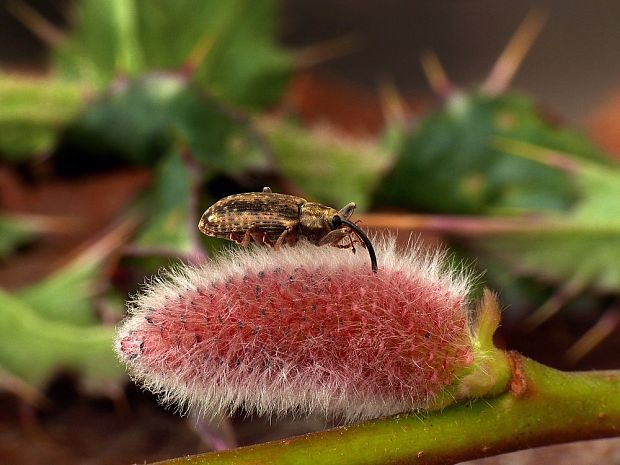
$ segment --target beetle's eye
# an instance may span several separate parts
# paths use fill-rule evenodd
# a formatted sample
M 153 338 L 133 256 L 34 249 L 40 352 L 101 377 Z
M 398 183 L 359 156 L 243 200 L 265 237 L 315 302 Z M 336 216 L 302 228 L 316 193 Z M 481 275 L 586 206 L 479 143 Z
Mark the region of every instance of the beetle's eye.
M 331 221 L 331 225 L 333 229 L 335 229 L 341 226 L 342 222 L 341 217 L 338 215 L 334 215 Z

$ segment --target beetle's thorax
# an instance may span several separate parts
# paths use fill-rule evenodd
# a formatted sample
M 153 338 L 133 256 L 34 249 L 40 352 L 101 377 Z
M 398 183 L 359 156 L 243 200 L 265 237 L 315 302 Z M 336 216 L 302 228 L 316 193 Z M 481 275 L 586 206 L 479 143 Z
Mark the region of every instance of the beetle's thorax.
M 301 235 L 308 239 L 312 243 L 316 244 L 328 233 L 332 230 L 331 221 L 334 216 L 338 215 L 338 211 L 333 208 L 313 202 L 306 202 L 300 207 L 299 224 L 299 228 Z

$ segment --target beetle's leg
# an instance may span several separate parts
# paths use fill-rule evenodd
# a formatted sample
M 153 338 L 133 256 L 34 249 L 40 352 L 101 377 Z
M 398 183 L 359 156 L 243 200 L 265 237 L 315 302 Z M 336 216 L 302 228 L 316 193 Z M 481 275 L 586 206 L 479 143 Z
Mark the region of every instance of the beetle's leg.
M 334 247 L 345 249 L 350 248 L 354 254 L 356 251 L 355 244 L 362 244 L 365 248 L 365 244 L 359 241 L 356 236 L 353 235 L 353 231 L 347 228 L 339 228 L 329 233 L 321 239 L 317 245 L 321 246 L 324 245 L 329 244 Z M 344 239 L 348 239 L 345 243 L 340 243 Z
M 371 268 L 373 273 L 378 273 L 378 265 L 376 256 L 373 245 L 368 237 L 365 232 L 354 223 L 346 219 L 342 219 L 342 223 L 348 227 L 352 232 L 356 234 L 357 238 L 361 240 L 366 245 L 366 249 L 368 250 L 371 262 Z
M 352 233 L 350 230 L 349 233 L 347 237 L 349 241 L 349 245 L 351 248 L 353 253 L 355 254 L 356 252 L 355 245 L 355 241 L 352 237 Z
M 343 244 L 339 243 L 332 243 L 331 246 L 342 249 L 351 249 L 351 250 L 355 255 L 356 251 L 356 250 L 352 243 L 347 243 Z
M 250 230 L 248 228 L 245 233 L 243 239 L 239 242 L 237 242 L 243 246 L 247 246 L 250 242 L 252 237 L 251 236 Z
M 347 235 L 342 239 L 348 239 L 348 242 L 343 243 L 337 242 L 339 243 L 333 243 L 332 246 L 339 248 L 346 249 L 351 248 L 352 251 L 355 255 L 356 251 L 355 245 L 356 241 L 352 239 L 352 232 L 348 231 Z
M 242 240 L 241 245 L 246 246 L 253 240 L 256 244 L 272 246 L 272 244 L 269 240 L 268 236 L 266 232 L 261 230 L 259 226 L 254 223 L 247 229 Z
M 357 237 L 357 235 L 352 232 L 351 231 L 351 235 L 349 237 L 351 238 L 352 244 L 358 244 L 362 246 L 364 248 L 366 248 L 366 244 Z
M 293 232 L 293 228 L 292 226 L 288 226 L 280 235 L 276 241 L 274 245 L 274 249 L 277 251 L 285 240 L 290 244 L 290 241 L 289 236 L 291 236 Z
M 355 253 L 356 252 L 355 247 L 356 244 L 360 244 L 363 248 L 366 248 L 366 244 L 362 241 L 359 238 L 350 228 L 346 228 L 347 234 L 349 240 L 349 244 L 341 248 L 352 248 L 353 253 Z M 353 223 L 357 225 L 362 220 L 358 220 Z
M 299 238 L 295 231 L 294 231 L 286 235 L 286 241 L 289 246 L 292 246 L 296 244 L 299 239 Z
M 229 235 L 228 239 L 238 244 L 242 244 L 243 240 L 243 238 L 240 238 L 238 233 L 231 232 Z
M 262 232 L 257 233 L 253 236 L 254 240 L 259 244 L 266 245 L 272 247 L 274 246 L 274 243 L 270 240 L 269 235 L 264 231 L 260 231 Z
M 318 246 L 322 246 L 328 244 L 338 247 L 343 248 L 349 247 L 341 247 L 337 244 L 345 237 L 351 233 L 342 228 L 338 228 L 330 232 L 321 238 L 317 244 Z
M 256 243 L 261 244 L 262 242 L 262 238 L 259 234 L 263 233 L 258 226 L 254 223 L 246 230 L 242 240 L 239 243 L 243 246 L 247 246 L 253 239 Z
M 265 236 L 264 232 L 263 232 L 259 230 L 255 229 L 250 231 L 249 230 L 251 238 L 253 242 L 259 245 L 263 245 L 264 243 L 264 236 Z
M 264 186 L 262 192 L 265 193 L 272 193 L 272 191 L 270 187 L 266 186 L 265 188 Z

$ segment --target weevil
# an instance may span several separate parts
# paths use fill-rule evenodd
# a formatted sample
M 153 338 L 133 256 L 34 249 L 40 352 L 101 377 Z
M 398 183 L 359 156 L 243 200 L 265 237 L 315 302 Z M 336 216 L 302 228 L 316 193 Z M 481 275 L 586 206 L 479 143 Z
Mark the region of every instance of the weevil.
M 374 249 L 368 237 L 357 224 L 349 220 L 357 205 L 353 201 L 339 210 L 292 195 L 273 193 L 269 187 L 265 187 L 262 192 L 245 193 L 228 196 L 220 200 L 207 209 L 201 217 L 198 227 L 204 235 L 228 239 L 242 245 L 248 245 L 251 241 L 278 249 L 283 244 L 294 245 L 301 237 L 318 246 L 329 245 L 341 248 L 351 248 L 355 252 L 355 243 L 361 243 L 351 237 L 353 233 L 360 239 L 362 244 L 369 252 L 372 271 L 376 273 L 378 268 Z

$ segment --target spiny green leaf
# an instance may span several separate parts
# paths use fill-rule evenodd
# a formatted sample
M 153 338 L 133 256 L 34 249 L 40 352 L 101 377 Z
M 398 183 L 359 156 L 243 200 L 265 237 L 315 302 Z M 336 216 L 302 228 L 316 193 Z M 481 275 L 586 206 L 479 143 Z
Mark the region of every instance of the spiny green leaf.
M 549 214 L 534 220 L 525 220 L 534 225 L 541 224 L 539 228 L 479 238 L 478 244 L 484 250 L 501 259 L 520 272 L 560 283 L 577 280 L 587 286 L 601 290 L 616 292 L 620 291 L 620 169 L 567 157 L 565 161 L 575 169 L 571 175 L 579 189 L 579 199 L 571 210 L 564 213 Z
M 197 160 L 212 172 L 223 172 L 234 174 L 265 165 L 265 156 L 252 143 L 243 124 L 232 120 L 223 110 L 220 103 L 177 77 L 159 74 L 128 81 L 123 86 L 119 86 L 92 103 L 67 131 L 56 159 L 59 166 L 74 170 L 79 163 L 97 166 L 119 162 L 152 166 L 173 147 L 177 139 L 182 139 Z
M 175 99 L 186 90 L 182 81 L 172 76 L 155 75 L 136 80 L 130 80 L 111 89 L 92 102 L 68 129 L 63 139 L 57 163 L 72 166 L 81 162 L 96 166 L 117 160 L 132 164 L 151 165 L 163 155 L 168 148 L 171 140 L 168 131 L 170 120 L 169 109 Z M 77 160 L 73 154 L 77 154 Z
M 0 73 L 0 142 L 0 159 L 14 162 L 23 160 L 42 153 L 51 150 L 57 141 L 59 131 L 67 125 L 77 113 L 82 105 L 82 100 L 85 90 L 84 86 L 64 82 L 54 79 L 42 80 Z
M 498 258 L 518 272 L 558 283 L 577 279 L 587 286 L 599 290 L 610 292 L 620 291 L 620 225 L 611 226 L 602 231 L 597 227 L 585 227 L 579 224 L 567 224 L 557 229 L 552 226 L 547 230 L 528 233 L 520 232 L 484 239 L 479 247 Z
M 226 3 L 228 11 L 221 11 L 221 24 L 214 25 L 213 44 L 204 62 L 197 72 L 197 80 L 211 89 L 219 96 L 237 104 L 253 107 L 262 107 L 275 103 L 281 94 L 292 70 L 292 57 L 276 45 L 278 3 L 272 0 L 257 2 L 249 0 L 234 0 Z
M 27 287 L 18 290 L 16 294 L 25 304 L 30 306 L 40 317 L 50 321 L 69 323 L 76 326 L 82 326 L 94 324 L 97 320 L 93 309 L 92 300 L 93 295 L 100 290 L 102 278 L 102 266 L 112 251 L 124 243 L 136 220 L 130 217 L 90 245 L 65 265 L 55 271 L 47 277 Z
M 61 233 L 76 226 L 75 222 L 67 218 L 42 215 L 0 213 L 0 258 L 7 256 L 18 247 L 29 242 L 36 236 L 52 233 Z
M 266 168 L 267 164 L 266 154 L 260 150 L 249 132 L 249 122 L 236 121 L 223 110 L 221 102 L 204 94 L 192 87 L 186 89 L 172 101 L 169 110 L 169 131 L 189 149 L 193 156 L 210 174 L 223 173 L 230 175 L 237 175 L 252 169 Z
M 145 57 L 150 68 L 178 69 L 201 42 L 207 51 L 204 61 L 198 65 L 196 80 L 222 98 L 241 105 L 262 106 L 274 103 L 281 93 L 292 68 L 292 59 L 275 42 L 277 22 L 277 2 L 271 0 L 256 2 L 245 0 L 233 0 L 229 1 L 207 0 L 198 3 L 192 0 L 169 1 L 155 0 L 143 0 L 138 2 L 140 13 L 140 35 Z
M 377 196 L 377 204 L 403 207 L 411 210 L 450 213 L 537 212 L 567 210 L 577 197 L 577 190 L 572 179 L 564 174 L 530 160 L 515 157 L 505 153 L 493 146 L 493 141 L 497 135 L 530 142 L 561 151 L 568 151 L 586 159 L 603 159 L 603 155 L 584 138 L 572 131 L 552 124 L 542 117 L 533 101 L 526 96 L 512 93 L 495 96 L 471 93 L 455 97 L 445 107 L 420 121 L 417 127 L 408 135 L 396 162 L 382 184 Z
M 257 2 L 246 0 L 206 0 L 199 2 L 191 0 L 84 0 L 77 5 L 76 22 L 68 41 L 56 51 L 56 66 L 62 75 L 106 86 L 115 77 L 122 75 L 135 77 L 142 73 L 158 70 L 176 70 L 182 67 L 196 48 L 205 47 L 206 57 L 197 63 L 196 80 L 221 97 L 238 104 L 256 107 L 271 104 L 280 96 L 292 68 L 292 59 L 275 44 L 277 3 L 272 0 Z
M 33 386 L 43 386 L 59 369 L 66 369 L 78 373 L 86 381 L 99 382 L 117 380 L 121 378 L 123 372 L 112 350 L 113 328 L 97 326 L 79 327 L 59 322 L 47 321 L 39 316 L 37 311 L 23 301 L 0 289 L 0 362 L 0 366 Z
M 77 326 L 92 325 L 97 321 L 92 304 L 92 299 L 97 287 L 101 262 L 96 260 L 89 263 L 73 262 L 57 271 L 50 276 L 26 288 L 17 291 L 16 295 L 26 304 L 33 308 L 42 317 L 48 320 L 72 324 Z
M 70 34 L 65 42 L 54 50 L 55 69 L 64 77 L 87 82 L 101 87 L 107 85 L 116 75 L 123 74 L 134 76 L 143 69 L 140 45 L 137 40 L 137 17 L 136 2 L 132 0 L 82 0 L 73 5 L 73 16 L 75 20 Z
M 355 143 L 332 134 L 320 131 L 308 132 L 291 124 L 273 121 L 261 125 L 274 152 L 278 165 L 283 172 L 311 198 L 338 208 L 354 200 L 362 211 L 368 207 L 370 194 L 376 185 L 381 174 L 390 161 L 390 154 L 371 144 Z

